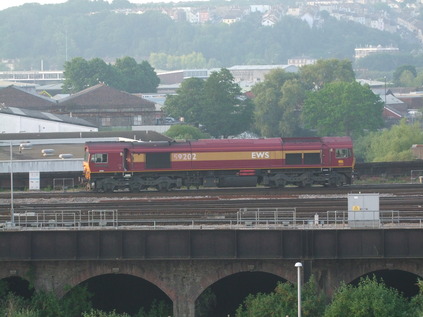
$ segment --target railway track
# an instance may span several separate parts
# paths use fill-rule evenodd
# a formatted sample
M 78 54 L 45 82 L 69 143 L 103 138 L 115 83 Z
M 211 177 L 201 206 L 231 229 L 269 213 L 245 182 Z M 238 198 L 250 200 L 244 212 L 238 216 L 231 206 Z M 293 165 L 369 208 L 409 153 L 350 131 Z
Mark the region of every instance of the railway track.
M 423 184 L 382 184 L 378 185 L 346 185 L 342 187 L 334 188 L 329 188 L 321 186 L 316 186 L 303 188 L 293 187 L 286 187 L 282 189 L 276 189 L 260 187 L 248 188 L 227 188 L 195 189 L 188 190 L 186 189 L 174 190 L 167 192 L 159 192 L 154 190 L 144 191 L 136 193 L 121 191 L 116 191 L 112 193 L 101 193 L 91 192 L 83 190 L 79 191 L 38 191 L 34 192 L 26 191 L 15 191 L 13 196 L 17 199 L 22 198 L 28 199 L 33 198 L 61 198 L 100 197 L 136 197 L 143 198 L 174 197 L 185 196 L 194 198 L 208 196 L 228 196 L 235 195 L 240 197 L 245 196 L 249 197 L 254 196 L 288 196 L 310 194 L 315 194 L 328 195 L 354 192 L 371 193 L 375 192 L 382 193 L 388 193 L 395 192 L 396 195 L 407 194 L 414 194 L 418 195 L 423 193 Z M 10 192 L 0 192 L 0 199 L 10 199 Z
M 315 187 L 306 189 L 288 188 L 283 190 L 259 189 L 228 189 L 181 191 L 162 193 L 152 191 L 140 194 L 126 193 L 97 194 L 84 192 L 70 193 L 17 193 L 14 197 L 14 219 L 20 223 L 42 223 L 47 224 L 76 222 L 88 224 L 92 222 L 114 225 L 118 222 L 127 224 L 156 223 L 160 222 L 189 223 L 204 221 L 217 223 L 221 221 L 236 223 L 239 219 L 242 210 L 267 212 L 268 216 L 275 210 L 279 216 L 288 217 L 309 221 L 317 214 L 322 220 L 336 211 L 344 216 L 348 208 L 347 193 L 380 193 L 380 210 L 387 214 L 394 212 L 404 215 L 421 215 L 423 219 L 423 185 L 388 185 L 384 186 L 355 186 L 332 189 Z M 6 222 L 10 220 L 10 196 L 6 193 L 0 193 L 0 221 Z

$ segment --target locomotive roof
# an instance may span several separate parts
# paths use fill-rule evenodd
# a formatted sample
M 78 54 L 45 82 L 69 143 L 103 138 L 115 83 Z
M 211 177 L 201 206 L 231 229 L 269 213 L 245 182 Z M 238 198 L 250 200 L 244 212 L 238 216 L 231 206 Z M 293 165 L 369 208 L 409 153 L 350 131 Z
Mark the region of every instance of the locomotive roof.
M 326 144 L 331 147 L 335 146 L 340 147 L 352 147 L 352 140 L 348 137 L 306 137 L 304 138 L 277 138 L 255 139 L 205 139 L 186 141 L 164 141 L 140 142 L 132 140 L 128 140 L 117 142 L 110 141 L 102 142 L 87 142 L 87 146 L 94 151 L 100 151 L 105 150 L 110 151 L 119 150 L 123 148 L 128 148 L 139 149 L 144 148 L 157 149 L 158 151 L 165 150 L 169 148 L 180 148 L 180 150 L 184 150 L 186 148 L 194 149 L 195 148 L 209 149 L 236 148 L 243 148 L 247 149 L 253 147 L 254 149 L 274 147 L 281 147 L 294 149 L 300 147 L 303 149 L 315 149 L 316 146 L 320 148 L 322 144 Z

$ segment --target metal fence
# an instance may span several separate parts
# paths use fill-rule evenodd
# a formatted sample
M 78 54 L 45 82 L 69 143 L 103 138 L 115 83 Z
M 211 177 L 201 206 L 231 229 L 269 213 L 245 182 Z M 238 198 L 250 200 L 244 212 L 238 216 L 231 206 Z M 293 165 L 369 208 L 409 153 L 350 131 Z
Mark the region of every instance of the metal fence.
M 329 211 L 312 215 L 304 214 L 299 215 L 296 208 L 242 208 L 235 214 L 213 214 L 206 217 L 200 216 L 196 218 L 147 218 L 135 215 L 122 217 L 117 210 L 92 210 L 83 212 L 79 210 L 61 210 L 53 212 L 35 212 L 29 211 L 21 213 L 15 213 L 12 221 L 9 216 L 4 215 L 0 216 L 0 229 L 5 230 L 47 230 L 51 229 L 64 230 L 133 228 L 152 229 L 258 229 L 328 229 L 375 228 L 423 228 L 423 211 L 367 211 L 376 217 L 364 221 L 349 220 L 348 211 Z
M 53 181 L 53 190 L 58 190 L 65 191 L 69 189 L 73 189 L 75 187 L 73 178 L 54 178 Z

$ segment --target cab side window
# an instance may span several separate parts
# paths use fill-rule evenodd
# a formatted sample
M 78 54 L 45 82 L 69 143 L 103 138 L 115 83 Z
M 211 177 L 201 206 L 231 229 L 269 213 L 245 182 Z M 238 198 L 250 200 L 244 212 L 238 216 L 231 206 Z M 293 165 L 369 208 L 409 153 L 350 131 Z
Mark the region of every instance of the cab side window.
M 350 149 L 336 149 L 336 158 L 347 158 L 351 156 L 351 154 Z
M 96 153 L 91 155 L 91 161 L 95 163 L 107 163 L 108 161 L 108 154 L 98 153 Z

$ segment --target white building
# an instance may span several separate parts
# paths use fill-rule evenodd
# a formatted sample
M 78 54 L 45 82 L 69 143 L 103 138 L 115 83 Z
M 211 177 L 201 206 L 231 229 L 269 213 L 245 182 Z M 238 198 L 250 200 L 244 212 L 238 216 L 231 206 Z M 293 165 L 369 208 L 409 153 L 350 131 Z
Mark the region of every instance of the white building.
M 92 124 L 82 119 L 61 115 L 13 107 L 0 107 L 0 133 L 21 133 L 25 132 L 28 133 L 51 132 L 94 132 L 99 130 Z
M 355 48 L 355 58 L 357 59 L 365 57 L 371 54 L 377 54 L 386 53 L 390 54 L 399 52 L 399 48 L 397 47 L 384 47 L 380 45 L 376 46 L 369 46 L 361 48 Z

